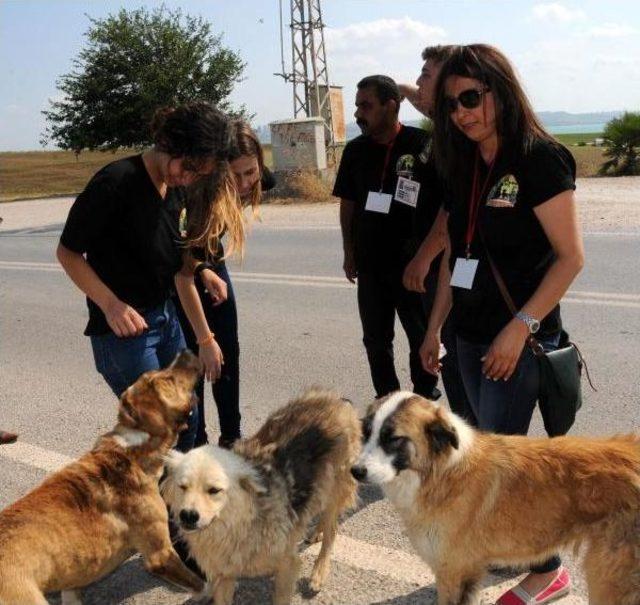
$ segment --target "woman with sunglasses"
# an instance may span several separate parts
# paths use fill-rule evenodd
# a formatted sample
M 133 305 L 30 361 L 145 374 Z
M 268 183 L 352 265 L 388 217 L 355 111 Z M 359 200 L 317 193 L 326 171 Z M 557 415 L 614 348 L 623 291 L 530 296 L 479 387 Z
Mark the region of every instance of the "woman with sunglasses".
M 181 268 L 183 254 L 178 226 L 181 209 L 187 204 L 193 217 L 193 232 L 196 239 L 206 238 L 216 216 L 224 215 L 226 208 L 212 205 L 213 197 L 196 198 L 188 194 L 187 187 L 204 180 L 215 190 L 228 169 L 226 159 L 229 153 L 230 127 L 228 118 L 207 102 L 193 102 L 178 107 L 158 110 L 151 124 L 153 147 L 141 153 L 111 163 L 97 172 L 71 207 L 57 250 L 58 260 L 71 279 L 87 296 L 89 319 L 84 334 L 90 337 L 96 367 L 117 398 L 146 371 L 167 366 L 186 345 L 173 302 L 174 276 Z M 181 435 L 177 447 L 184 451 L 193 447 L 197 425 L 197 409 L 189 417 L 189 426 Z M 208 343 L 208 357 L 214 373 L 220 373 L 221 351 L 214 340 Z
M 220 239 L 227 230 L 232 237 L 237 230 L 226 223 L 221 229 L 212 254 L 205 254 L 201 247 L 193 253 L 199 259 L 194 264 L 195 282 L 187 272 L 178 277 L 185 282 L 179 285 L 183 293 L 186 288 L 195 287 L 201 307 L 200 311 L 194 305 L 191 313 L 200 318 L 194 320 L 206 325 L 215 338 L 221 349 L 224 361 L 219 379 L 212 383 L 212 390 L 218 413 L 220 432 L 218 445 L 229 448 L 240 435 L 239 349 L 237 309 L 234 291 L 224 260 L 226 255 Z M 238 120 L 233 122 L 231 128 L 232 142 L 228 159 L 231 177 L 230 186 L 239 211 L 250 205 L 256 214 L 261 199 L 262 191 L 270 189 L 275 185 L 274 177 L 264 164 L 263 151 L 257 136 L 245 121 Z M 196 388 L 198 398 L 199 420 L 195 446 L 207 443 L 204 403 L 204 381 L 200 380 Z M 196 352 L 200 349 L 198 340 L 181 305 L 178 310 L 188 346 Z M 238 245 L 233 241 L 229 253 L 235 248 L 242 252 L 242 244 Z
M 439 331 L 450 309 L 458 338 L 458 359 L 465 389 L 480 429 L 505 434 L 527 434 L 539 391 L 538 363 L 526 341 L 532 333 L 548 351 L 558 347 L 561 327 L 559 302 L 583 266 L 584 254 L 575 205 L 575 163 L 570 153 L 544 130 L 539 122 L 507 58 L 492 46 L 476 44 L 459 47 L 442 67 L 436 93 L 434 153 L 439 168 L 452 192 L 449 208 L 447 262 L 442 263 L 437 295 L 421 354 L 425 368 L 438 372 Z M 569 592 L 570 579 L 557 556 L 548 561 L 531 568 L 531 573 L 498 600 L 498 605 L 544 604 Z M 517 308 L 515 316 L 509 311 L 491 268 L 492 260 Z

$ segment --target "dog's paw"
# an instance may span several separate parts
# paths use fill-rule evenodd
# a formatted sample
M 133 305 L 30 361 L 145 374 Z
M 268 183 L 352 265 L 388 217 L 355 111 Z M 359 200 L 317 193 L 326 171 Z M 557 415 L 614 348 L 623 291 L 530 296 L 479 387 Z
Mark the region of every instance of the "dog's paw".
M 192 601 L 200 605 L 204 605 L 213 602 L 213 586 L 211 582 L 206 582 L 204 588 L 200 592 L 192 594 Z
M 320 573 L 313 573 L 309 579 L 308 584 L 309 591 L 314 594 L 320 592 L 321 589 L 324 582 L 324 579 Z
M 323 541 L 323 531 L 320 529 L 316 529 L 308 534 L 304 541 L 305 544 L 309 545 L 317 543 Z

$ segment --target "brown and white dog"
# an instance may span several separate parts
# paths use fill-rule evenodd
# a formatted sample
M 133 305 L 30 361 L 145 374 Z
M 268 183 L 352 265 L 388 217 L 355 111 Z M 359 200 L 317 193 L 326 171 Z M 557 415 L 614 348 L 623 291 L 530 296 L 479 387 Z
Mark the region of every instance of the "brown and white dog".
M 489 566 L 525 565 L 543 561 L 566 546 L 584 547 L 584 563 L 591 605 L 640 605 L 640 438 L 632 435 L 607 438 L 562 437 L 543 439 L 479 433 L 441 406 L 408 392 L 397 392 L 371 405 L 363 424 L 364 446 L 358 462 L 351 471 L 358 480 L 380 484 L 404 521 L 410 541 L 435 573 L 439 605 L 465 605 L 476 603 L 478 585 Z
M 63 603 L 79 603 L 78 589 L 104 577 L 137 551 L 142 554 L 147 569 L 169 581 L 196 592 L 202 591 L 203 582 L 182 564 L 170 541 L 166 507 L 159 493 L 158 482 L 166 454 L 175 443 L 179 432 L 185 427 L 192 403 L 192 391 L 200 372 L 200 363 L 191 353 L 182 352 L 167 370 L 146 372 L 121 397 L 117 424 L 112 431 L 100 437 L 91 451 L 47 479 L 37 488 L 0 513 L 0 605 L 47 605 L 44 593 L 63 590 Z
M 275 605 L 284 605 L 290 602 L 300 566 L 298 544 L 307 534 L 310 521 L 318 515 L 323 546 L 313 568 L 309 586 L 314 591 L 319 590 L 329 571 L 331 553 L 340 513 L 355 504 L 357 485 L 349 470 L 357 459 L 361 443 L 360 423 L 352 405 L 331 392 L 311 390 L 270 416 L 255 436 L 234 446 L 233 452 L 207 445 L 182 455 L 172 451 L 168 463 L 168 476 L 161 488 L 192 555 L 209 580 L 205 595 L 213 596 L 216 605 L 231 605 L 237 577 L 275 575 Z

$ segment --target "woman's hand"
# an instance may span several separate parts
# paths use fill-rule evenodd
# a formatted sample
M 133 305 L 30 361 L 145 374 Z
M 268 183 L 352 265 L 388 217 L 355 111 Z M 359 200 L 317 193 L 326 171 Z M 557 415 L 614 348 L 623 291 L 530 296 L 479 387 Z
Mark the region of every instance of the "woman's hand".
M 141 315 L 133 308 L 119 299 L 115 298 L 104 310 L 105 317 L 109 326 L 118 337 L 130 337 L 139 336 L 148 326 L 143 316 Z
M 486 378 L 496 380 L 502 379 L 506 381 L 512 376 L 522 352 L 524 346 L 529 334 L 529 330 L 525 323 L 518 319 L 514 318 L 505 326 L 492 342 L 486 354 L 482 359 L 483 363 L 482 372 Z
M 222 351 L 214 338 L 211 339 L 199 346 L 199 358 L 204 368 L 204 374 L 207 381 L 215 382 L 221 377 L 221 367 L 224 362 Z
M 214 306 L 217 306 L 226 301 L 228 296 L 227 283 L 212 270 L 210 269 L 203 269 L 200 273 L 200 277 L 203 285 L 210 296 Z
M 424 370 L 432 374 L 437 375 L 440 371 L 441 367 L 440 358 L 441 343 L 440 334 L 427 331 L 423 342 L 420 348 L 419 353 Z

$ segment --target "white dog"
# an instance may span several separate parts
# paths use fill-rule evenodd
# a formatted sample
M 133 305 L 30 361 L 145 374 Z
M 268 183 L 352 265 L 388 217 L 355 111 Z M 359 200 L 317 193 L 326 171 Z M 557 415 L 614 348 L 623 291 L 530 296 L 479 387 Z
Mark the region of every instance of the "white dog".
M 319 590 L 329 571 L 329 559 L 340 513 L 355 504 L 357 485 L 350 473 L 350 467 L 357 459 L 360 447 L 360 424 L 352 406 L 331 392 L 310 391 L 271 416 L 255 436 L 236 445 L 233 452 L 210 446 L 198 448 L 186 454 L 171 453 L 167 463 L 168 475 L 162 487 L 163 494 L 194 558 L 209 580 L 206 595 L 214 597 L 216 605 L 230 605 L 233 599 L 236 577 L 275 575 L 275 604 L 284 605 L 290 602 L 299 569 L 298 543 L 306 536 L 310 521 L 318 515 L 322 537 L 322 547 L 310 578 L 310 589 Z

